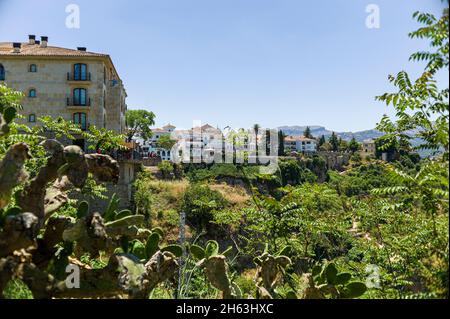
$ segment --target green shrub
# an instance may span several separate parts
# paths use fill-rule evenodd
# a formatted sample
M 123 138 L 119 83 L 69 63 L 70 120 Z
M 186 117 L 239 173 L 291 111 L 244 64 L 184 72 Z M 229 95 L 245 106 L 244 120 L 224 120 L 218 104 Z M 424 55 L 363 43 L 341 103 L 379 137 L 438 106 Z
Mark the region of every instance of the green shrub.
M 172 163 L 168 161 L 164 161 L 159 164 L 158 163 L 158 168 L 160 171 L 164 179 L 168 179 L 170 178 L 172 173 L 174 173 L 174 167 Z
M 213 212 L 219 210 L 223 209 L 227 206 L 227 202 L 220 192 L 212 190 L 207 184 L 194 184 L 187 189 L 183 197 L 182 210 L 186 213 L 187 221 L 195 227 L 204 228 L 213 220 Z

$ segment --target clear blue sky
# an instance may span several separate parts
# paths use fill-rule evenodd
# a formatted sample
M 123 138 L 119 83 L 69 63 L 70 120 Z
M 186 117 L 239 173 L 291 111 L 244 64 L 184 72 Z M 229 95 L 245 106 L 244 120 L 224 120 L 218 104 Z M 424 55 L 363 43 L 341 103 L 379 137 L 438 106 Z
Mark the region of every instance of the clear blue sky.
M 180 127 L 190 127 L 194 119 L 220 126 L 249 127 L 255 122 L 267 127 L 286 125 L 323 125 L 332 130 L 343 131 L 371 129 L 388 109 L 380 103 L 374 101 L 374 96 L 390 90 L 386 75 L 405 69 L 415 75 L 423 67 L 408 62 L 409 55 L 415 50 L 426 48 L 427 42 L 408 39 L 407 33 L 419 27 L 412 19 L 413 12 L 419 10 L 440 14 L 444 5 L 438 0 L 329 0 L 325 1 L 283 0 L 152 0 L 148 1 L 98 0 L 0 0 L 0 41 L 26 41 L 28 34 L 49 35 L 51 45 L 69 47 L 86 46 L 91 51 L 110 54 L 126 86 L 129 108 L 145 108 L 156 113 L 158 126 L 170 122 Z M 66 29 L 66 4 L 77 3 L 81 10 L 81 29 Z M 381 29 L 366 29 L 366 6 L 372 3 L 379 5 L 381 12 Z

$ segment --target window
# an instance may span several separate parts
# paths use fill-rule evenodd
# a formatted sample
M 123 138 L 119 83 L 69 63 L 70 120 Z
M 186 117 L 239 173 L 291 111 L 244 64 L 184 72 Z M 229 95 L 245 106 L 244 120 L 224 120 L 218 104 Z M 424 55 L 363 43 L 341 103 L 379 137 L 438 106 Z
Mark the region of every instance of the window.
M 82 130 L 87 130 L 87 118 L 86 113 L 74 113 L 73 118 L 73 123 L 79 125 Z
M 74 80 L 77 81 L 86 81 L 88 80 L 87 71 L 87 65 L 85 64 L 75 64 L 74 67 Z
M 38 72 L 37 71 L 37 65 L 35 64 L 31 64 L 29 68 L 29 72 L 34 73 Z
M 1 63 L 0 65 L 0 81 L 4 81 L 5 79 L 5 69 Z
M 86 106 L 87 104 L 87 90 L 82 88 L 78 88 L 73 90 L 73 101 L 75 106 Z
M 28 117 L 28 122 L 31 123 L 35 123 L 36 121 L 36 115 L 34 114 L 30 114 Z
M 31 98 L 36 98 L 37 96 L 37 94 L 36 89 L 30 89 L 29 92 L 28 97 Z

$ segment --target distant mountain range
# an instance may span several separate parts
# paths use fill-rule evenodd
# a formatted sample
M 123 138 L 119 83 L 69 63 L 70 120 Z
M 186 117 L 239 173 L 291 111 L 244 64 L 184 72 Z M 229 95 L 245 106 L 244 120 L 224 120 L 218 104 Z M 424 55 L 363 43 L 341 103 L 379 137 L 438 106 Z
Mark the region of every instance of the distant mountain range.
M 357 132 L 334 132 L 344 140 L 350 141 L 354 137 L 358 142 L 362 142 L 368 139 L 375 139 L 380 137 L 384 135 L 383 133 L 377 130 L 373 129 L 374 130 L 369 130 Z M 285 126 L 277 128 L 282 131 L 283 131 L 285 135 L 292 136 L 299 136 L 303 135 L 307 127 L 308 126 Z M 320 138 L 323 134 L 326 138 L 327 137 L 331 136 L 333 132 L 321 126 L 309 126 L 311 131 L 312 136 Z
M 361 143 L 369 139 L 377 139 L 385 134 L 377 130 L 373 129 L 374 130 L 369 130 L 357 132 L 334 132 L 344 140 L 349 141 L 354 137 L 357 141 Z M 277 129 L 281 130 L 285 135 L 292 136 L 302 136 L 306 130 L 307 126 L 284 126 Z M 332 135 L 333 131 L 331 131 L 321 126 L 309 126 L 313 136 L 319 138 L 323 135 L 327 138 Z M 418 152 L 421 157 L 427 157 L 433 155 L 434 153 L 433 151 L 420 149 Z M 420 139 L 416 138 L 411 140 L 411 146 L 418 146 L 424 142 Z M 416 135 L 418 131 L 416 130 L 406 132 L 406 134 L 412 136 Z

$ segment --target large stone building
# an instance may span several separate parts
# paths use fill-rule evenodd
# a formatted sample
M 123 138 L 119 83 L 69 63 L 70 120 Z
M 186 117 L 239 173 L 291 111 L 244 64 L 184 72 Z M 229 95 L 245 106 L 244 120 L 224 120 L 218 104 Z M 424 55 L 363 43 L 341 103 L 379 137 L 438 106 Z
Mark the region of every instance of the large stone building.
M 79 124 L 83 130 L 87 130 L 91 124 L 99 128 L 106 128 L 122 134 L 125 130 L 126 92 L 122 82 L 109 55 L 89 52 L 84 48 L 71 49 L 49 46 L 48 37 L 41 37 L 41 41 L 36 41 L 35 35 L 30 35 L 28 43 L 0 43 L 0 81 L 17 90 L 23 92 L 25 96 L 22 102 L 23 110 L 19 112 L 25 117 L 21 121 L 30 126 L 35 126 L 38 117 L 46 115 L 54 117 L 62 117 L 66 120 Z M 82 138 L 72 142 L 82 147 L 87 148 Z

